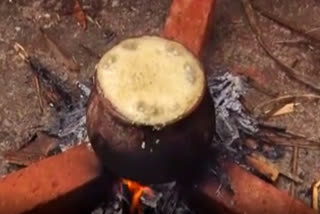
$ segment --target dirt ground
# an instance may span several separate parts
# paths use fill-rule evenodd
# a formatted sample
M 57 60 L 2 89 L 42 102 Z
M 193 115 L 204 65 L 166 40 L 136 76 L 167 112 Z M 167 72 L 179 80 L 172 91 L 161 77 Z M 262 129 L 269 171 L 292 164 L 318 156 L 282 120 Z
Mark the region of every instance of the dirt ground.
M 18 149 L 39 130 L 46 130 L 52 123 L 56 112 L 45 102 L 43 112 L 40 111 L 37 91 L 34 82 L 34 76 L 29 67 L 17 54 L 13 47 L 15 42 L 21 43 L 30 55 L 36 56 L 46 68 L 57 73 L 72 90 L 76 90 L 76 82 L 80 81 L 89 85 L 96 64 L 102 54 L 120 40 L 127 37 L 145 34 L 158 34 L 162 28 L 172 0 L 83 0 L 81 5 L 94 22 L 88 22 L 88 28 L 84 31 L 72 15 L 73 1 L 51 0 L 2 0 L 0 4 L 0 161 L 0 175 L 6 175 L 11 169 L 2 157 L 5 151 Z M 294 80 L 290 79 L 276 62 L 270 58 L 260 46 L 249 25 L 240 1 L 228 0 L 220 0 L 218 3 L 214 29 L 206 51 L 204 63 L 210 74 L 220 67 L 228 68 L 237 73 L 251 71 L 251 76 L 258 85 L 278 93 L 278 96 L 289 95 L 298 95 L 315 92 Z M 302 75 L 309 76 L 316 82 L 320 82 L 319 72 L 320 58 L 320 23 L 318 19 L 320 12 L 320 1 L 296 0 L 271 1 L 255 0 L 253 4 L 255 8 L 262 8 L 272 14 L 296 25 L 302 31 L 312 34 L 312 40 L 275 22 L 258 13 L 259 26 L 262 32 L 262 36 L 275 56 L 296 69 Z M 319 99 L 295 99 L 297 104 L 294 112 L 269 119 L 271 123 L 285 126 L 291 131 L 314 139 L 312 148 L 299 148 L 297 157 L 298 166 L 297 175 L 303 179 L 303 183 L 297 186 L 296 195 L 310 204 L 311 187 L 320 177 L 320 116 Z M 70 72 L 68 68 L 50 52 L 42 35 L 39 30 L 40 26 L 54 42 L 80 65 L 80 72 Z M 245 99 L 250 110 L 273 98 L 252 87 Z M 292 171 L 292 160 L 293 148 L 286 145 L 284 156 L 274 161 L 281 170 L 288 172 Z M 282 177 L 277 184 L 282 189 L 289 191 L 292 181 Z M 303 140 L 290 143 L 310 143 Z

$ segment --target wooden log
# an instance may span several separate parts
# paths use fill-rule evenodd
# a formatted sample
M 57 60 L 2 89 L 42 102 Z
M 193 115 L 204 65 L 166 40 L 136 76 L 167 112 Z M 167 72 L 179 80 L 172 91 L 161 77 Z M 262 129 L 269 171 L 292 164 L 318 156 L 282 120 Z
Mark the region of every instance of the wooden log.
M 112 191 L 113 180 L 111 176 L 102 173 L 102 166 L 92 151 L 85 145 L 80 145 L 66 152 L 43 160 L 31 165 L 28 167 L 8 175 L 0 180 L 0 213 L 7 214 L 36 213 L 36 214 L 78 213 L 89 212 L 98 205 L 101 201 L 106 200 Z

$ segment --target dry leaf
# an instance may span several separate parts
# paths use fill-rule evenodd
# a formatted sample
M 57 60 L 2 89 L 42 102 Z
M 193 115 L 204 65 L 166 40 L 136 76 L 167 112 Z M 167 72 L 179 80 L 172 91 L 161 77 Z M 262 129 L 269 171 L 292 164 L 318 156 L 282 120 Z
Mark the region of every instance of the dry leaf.
M 296 104 L 294 103 L 290 103 L 283 106 L 283 107 L 278 110 L 272 115 L 273 117 L 282 115 L 287 114 L 294 112 Z
M 15 164 L 23 166 L 27 166 L 42 159 L 48 157 L 49 153 L 56 149 L 58 147 L 59 139 L 49 136 L 45 133 L 39 132 L 36 137 L 33 141 L 29 142 L 22 148 L 17 151 L 9 151 L 4 154 L 4 159 L 8 162 L 12 164 Z

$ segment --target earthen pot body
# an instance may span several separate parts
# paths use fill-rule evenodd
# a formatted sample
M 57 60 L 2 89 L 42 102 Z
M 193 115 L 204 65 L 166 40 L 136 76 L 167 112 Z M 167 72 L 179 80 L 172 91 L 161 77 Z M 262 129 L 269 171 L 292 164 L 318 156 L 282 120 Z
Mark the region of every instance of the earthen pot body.
M 167 125 L 163 127 L 156 127 L 137 125 L 128 122 L 112 105 L 103 95 L 98 84 L 95 84 L 89 100 L 87 112 L 87 125 L 89 138 L 94 150 L 108 170 L 118 176 L 138 181 L 145 184 L 150 184 L 168 182 L 177 179 L 183 179 L 195 173 L 200 166 L 200 163 L 204 158 L 212 139 L 212 134 L 215 128 L 214 107 L 208 91 L 206 91 L 201 101 L 195 109 L 188 115 L 172 124 Z

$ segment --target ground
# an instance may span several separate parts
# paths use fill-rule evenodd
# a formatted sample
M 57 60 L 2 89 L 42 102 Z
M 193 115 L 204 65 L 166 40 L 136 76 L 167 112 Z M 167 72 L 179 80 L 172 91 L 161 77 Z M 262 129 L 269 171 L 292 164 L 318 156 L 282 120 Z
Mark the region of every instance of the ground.
M 46 130 L 52 123 L 55 117 L 55 111 L 45 102 L 43 111 L 40 110 L 37 90 L 34 83 L 34 76 L 29 67 L 17 54 L 13 47 L 16 41 L 24 47 L 29 54 L 36 57 L 45 67 L 59 75 L 71 90 L 76 90 L 76 82 L 80 81 L 89 85 L 99 56 L 123 38 L 145 34 L 160 34 L 172 0 L 152 0 L 82 0 L 82 6 L 93 22 L 88 21 L 88 28 L 84 31 L 72 15 L 73 1 L 49 0 L 36 0 L 32 1 L 22 0 L 3 0 L 0 4 L 0 135 L 0 175 L 7 174 L 11 169 L 3 159 L 3 154 L 9 150 L 16 150 L 24 144 L 39 130 Z M 250 27 L 240 1 L 228 0 L 219 0 L 217 6 L 213 31 L 206 52 L 204 63 L 209 75 L 218 68 L 228 68 L 234 72 L 239 73 L 251 71 L 251 76 L 257 84 L 270 91 L 277 92 L 279 96 L 297 94 L 316 93 L 295 80 L 289 78 L 279 65 L 266 54 L 259 44 Z M 320 11 L 320 2 L 307 0 L 281 1 L 274 0 L 268 4 L 262 0 L 255 0 L 253 4 L 256 8 L 262 8 L 272 14 L 294 24 L 304 31 L 313 35 L 311 40 L 257 13 L 258 20 L 262 35 L 268 46 L 277 57 L 299 71 L 301 75 L 309 76 L 316 82 L 320 79 L 318 72 L 320 54 L 319 47 L 320 35 L 318 15 Z M 295 111 L 289 114 L 269 119 L 271 123 L 288 127 L 292 132 L 301 134 L 313 139 L 312 149 L 300 148 L 298 154 L 298 175 L 304 180 L 303 184 L 297 186 L 297 196 L 310 203 L 310 189 L 312 185 L 320 176 L 320 152 L 319 148 L 320 138 L 320 116 L 319 99 L 298 99 Z M 70 72 L 67 66 L 51 53 L 39 29 L 41 27 L 57 45 L 80 65 L 80 72 Z M 251 111 L 262 103 L 273 98 L 252 87 L 245 99 L 248 107 Z M 291 171 L 293 147 L 285 147 L 284 157 L 274 161 L 280 168 L 286 171 Z M 277 185 L 282 189 L 289 190 L 292 181 L 281 178 Z M 305 143 L 302 139 L 299 143 Z

